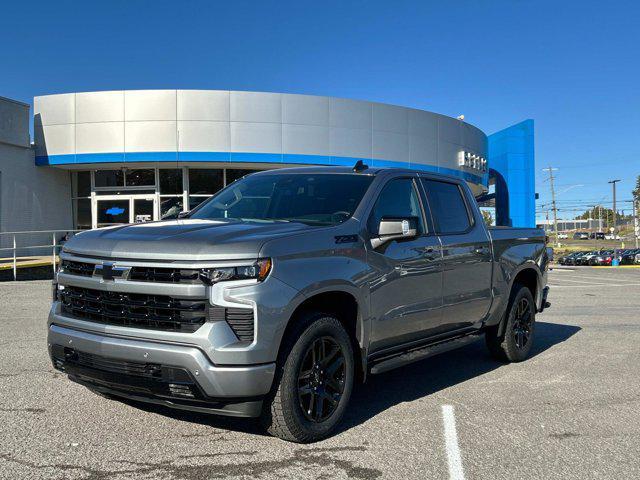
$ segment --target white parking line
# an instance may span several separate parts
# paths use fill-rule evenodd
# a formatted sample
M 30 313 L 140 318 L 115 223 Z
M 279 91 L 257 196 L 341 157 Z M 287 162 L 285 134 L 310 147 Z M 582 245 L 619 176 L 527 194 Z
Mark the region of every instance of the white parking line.
M 464 480 L 464 474 L 460 450 L 459 448 L 455 421 L 454 408 L 452 405 L 442 405 L 442 412 L 444 428 L 444 435 L 448 462 L 449 476 L 450 480 Z
M 640 286 L 640 283 L 630 284 L 602 284 L 580 285 L 565 285 L 549 283 L 549 286 L 556 289 L 561 288 L 595 288 L 593 287 L 600 288 L 617 288 L 621 287 Z

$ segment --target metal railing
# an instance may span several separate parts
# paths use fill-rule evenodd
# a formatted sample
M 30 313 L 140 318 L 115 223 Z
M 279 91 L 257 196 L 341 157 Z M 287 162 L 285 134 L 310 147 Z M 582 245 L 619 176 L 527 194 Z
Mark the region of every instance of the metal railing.
M 61 229 L 56 230 L 19 231 L 11 232 L 0 232 L 0 245 L 2 245 L 2 240 L 8 237 L 11 239 L 12 246 L 6 247 L 0 247 L 0 258 L 6 258 L 3 253 L 7 251 L 12 252 L 13 281 L 17 280 L 17 275 L 18 263 L 20 259 L 18 252 L 24 250 L 33 250 L 37 249 L 46 250 L 51 249 L 51 260 L 52 270 L 55 275 L 58 254 L 64 243 L 77 233 L 84 230 Z M 18 245 L 20 237 L 25 235 L 36 236 L 50 236 L 51 243 L 31 245 Z

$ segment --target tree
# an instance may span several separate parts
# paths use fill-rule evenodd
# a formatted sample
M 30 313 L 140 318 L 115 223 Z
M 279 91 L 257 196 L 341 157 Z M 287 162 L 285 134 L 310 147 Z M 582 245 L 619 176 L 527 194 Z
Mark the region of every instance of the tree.
M 638 175 L 636 182 L 636 186 L 634 190 L 632 192 L 633 198 L 634 198 L 636 202 L 640 202 L 640 175 Z
M 592 219 L 597 220 L 598 218 L 602 219 L 602 223 L 605 225 L 613 225 L 614 213 L 611 208 L 605 208 L 600 206 L 596 206 L 591 209 L 586 211 L 580 215 L 574 218 L 576 219 L 582 219 L 582 220 L 591 218 Z M 616 214 L 617 222 L 618 224 L 625 220 L 629 220 L 631 218 L 628 216 L 623 216 L 619 212 Z
M 492 226 L 493 224 L 493 218 L 490 211 L 485 210 L 481 210 L 484 221 L 487 226 Z

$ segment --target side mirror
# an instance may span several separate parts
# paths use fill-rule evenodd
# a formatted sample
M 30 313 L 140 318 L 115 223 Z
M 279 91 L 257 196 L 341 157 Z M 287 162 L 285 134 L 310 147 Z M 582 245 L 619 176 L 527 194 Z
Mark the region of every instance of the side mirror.
M 413 217 L 409 217 L 407 218 L 385 218 L 381 219 L 378 229 L 378 236 L 371 239 L 372 248 L 377 248 L 390 240 L 412 238 L 417 236 L 417 218 Z
M 178 213 L 177 218 L 179 219 L 188 217 L 190 211 L 182 211 Z

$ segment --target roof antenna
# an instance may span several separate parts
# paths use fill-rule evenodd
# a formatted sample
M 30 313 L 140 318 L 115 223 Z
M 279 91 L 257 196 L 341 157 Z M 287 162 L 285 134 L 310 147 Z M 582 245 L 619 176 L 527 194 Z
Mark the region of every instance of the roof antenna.
M 360 172 L 365 170 L 369 168 L 368 165 L 364 164 L 362 160 L 358 160 L 353 168 L 353 171 L 356 172 Z

